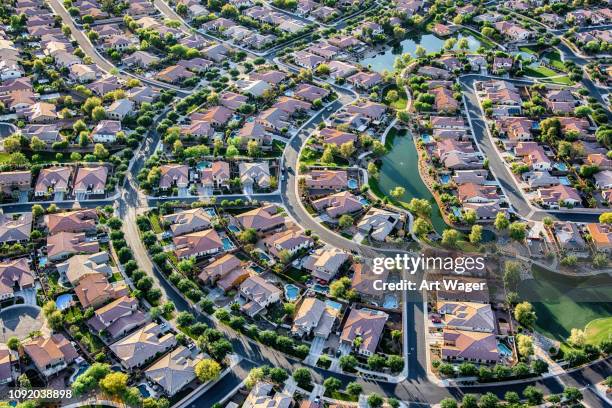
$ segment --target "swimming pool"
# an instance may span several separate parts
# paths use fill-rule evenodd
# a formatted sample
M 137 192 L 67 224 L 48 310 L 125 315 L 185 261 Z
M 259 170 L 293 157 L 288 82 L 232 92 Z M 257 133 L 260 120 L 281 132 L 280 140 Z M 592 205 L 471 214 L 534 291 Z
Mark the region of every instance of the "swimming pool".
M 329 288 L 330 287 L 319 284 L 314 284 L 312 288 L 315 291 L 322 293 L 327 293 L 329 292 Z
M 214 208 L 206 208 L 205 211 L 209 216 L 214 217 L 216 216 L 216 212 L 215 212 Z
M 40 257 L 39 258 L 39 266 L 40 268 L 44 268 L 46 265 L 48 261 L 48 258 L 46 256 L 42 256 Z
M 396 309 L 398 306 L 398 301 L 396 295 L 390 294 L 385 294 L 384 296 L 383 303 L 383 307 L 385 308 L 392 309 Z
M 512 351 L 503 343 L 498 343 L 497 345 L 497 349 L 499 353 L 503 356 L 510 356 L 512 355 Z
M 358 181 L 354 179 L 348 179 L 347 184 L 348 188 L 353 189 L 359 188 L 358 187 Z
M 57 309 L 61 311 L 66 309 L 70 307 L 72 305 L 73 299 L 73 295 L 69 294 L 64 294 L 59 296 L 58 296 L 55 302 Z
M 359 201 L 362 205 L 366 206 L 370 204 L 368 200 L 367 199 L 363 197 L 359 197 Z
M 567 186 L 571 186 L 571 183 L 568 177 L 559 177 L 559 181 L 562 185 Z
M 201 171 L 205 169 L 210 167 L 211 165 L 211 163 L 207 161 L 202 161 L 198 163 L 197 164 L 196 166 L 197 170 Z
M 151 396 L 147 386 L 144 384 L 139 384 L 137 387 L 144 398 Z
M 568 168 L 566 164 L 561 162 L 556 162 L 558 163 L 554 163 L 553 166 L 554 168 L 560 171 L 565 172 L 569 169 Z
M 331 308 L 336 310 L 339 311 L 342 309 L 342 304 L 338 302 L 331 300 L 326 300 L 325 302 L 327 306 L 331 307 Z
M 286 284 L 284 288 L 285 292 L 285 296 L 287 300 L 291 301 L 295 301 L 298 298 L 299 294 L 299 288 L 296 286 L 292 284 Z
M 231 232 L 236 233 L 240 232 L 240 229 L 234 225 L 230 225 L 227 227 Z
M 266 262 L 270 262 L 271 260 L 271 259 L 268 255 L 263 252 L 259 252 L 258 254 L 260 258 L 261 259 Z
M 431 136 L 427 134 L 421 135 L 421 140 L 425 143 L 429 143 L 433 142 L 433 140 Z
M 226 250 L 230 250 L 234 248 L 234 246 L 232 242 L 228 237 L 224 237 L 223 239 L 222 237 L 223 249 Z
M 251 265 L 250 268 L 254 271 L 259 274 L 263 272 L 264 270 L 259 265 L 255 264 Z
M 443 174 L 439 176 L 439 179 L 442 184 L 448 184 L 450 182 L 451 178 L 451 176 L 447 174 Z

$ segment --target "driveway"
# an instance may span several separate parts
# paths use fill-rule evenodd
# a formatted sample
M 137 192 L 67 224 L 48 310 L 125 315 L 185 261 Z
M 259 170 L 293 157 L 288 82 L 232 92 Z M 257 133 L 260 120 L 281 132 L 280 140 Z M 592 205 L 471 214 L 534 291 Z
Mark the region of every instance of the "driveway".
M 325 339 L 321 337 L 316 336 L 312 342 L 309 353 L 305 360 L 305 364 L 309 364 L 315 366 L 322 352 L 325 345 Z

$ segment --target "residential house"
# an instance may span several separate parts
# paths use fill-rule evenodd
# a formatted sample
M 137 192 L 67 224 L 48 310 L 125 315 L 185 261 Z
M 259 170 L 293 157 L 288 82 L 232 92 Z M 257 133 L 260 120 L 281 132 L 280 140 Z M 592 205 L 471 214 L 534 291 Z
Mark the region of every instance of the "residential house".
M 95 80 L 97 75 L 95 70 L 88 66 L 83 64 L 78 63 L 76 64 L 72 64 L 68 67 L 69 71 L 69 76 L 72 80 L 82 84 L 83 83 L 87 83 Z
M 281 289 L 263 279 L 260 275 L 255 275 L 248 278 L 240 284 L 239 295 L 247 301 L 240 309 L 252 318 L 255 315 L 272 303 L 279 302 L 282 291 Z
M 330 93 L 328 90 L 314 85 L 302 83 L 298 85 L 294 91 L 295 97 L 305 100 L 312 103 L 316 100 L 322 100 L 326 98 Z
M 81 278 L 75 288 L 74 291 L 83 309 L 86 309 L 90 307 L 97 308 L 111 300 L 128 295 L 129 289 L 126 284 L 122 281 L 110 284 L 105 273 L 90 273 Z
M 438 301 L 436 307 L 439 314 L 443 315 L 443 322 L 445 327 L 454 329 L 484 332 L 491 333 L 495 331 L 495 318 L 490 304 L 467 302 L 443 301 Z
M 185 210 L 172 214 L 162 216 L 162 220 L 165 225 L 169 225 L 174 237 L 189 233 L 203 230 L 211 227 L 211 218 L 204 208 L 194 208 Z
M 180 259 L 195 257 L 195 258 L 215 254 L 223 250 L 224 246 L 222 241 L 216 230 L 211 228 L 206 230 L 198 231 L 174 237 L 173 240 L 175 247 L 174 254 Z
M 0 190 L 3 194 L 7 195 L 11 195 L 15 192 L 28 192 L 31 188 L 31 184 L 32 176 L 30 170 L 18 170 L 16 171 L 0 172 Z
M 109 260 L 109 256 L 108 252 L 97 252 L 99 253 L 76 255 L 64 262 L 56 265 L 58 273 L 74 286 L 78 284 L 80 280 L 89 275 L 96 275 L 101 274 L 109 278 L 113 273 L 112 267 L 108 264 Z
M 310 189 L 331 190 L 340 191 L 347 187 L 348 177 L 346 170 L 311 170 L 305 179 L 307 188 Z
M 96 143 L 114 143 L 117 138 L 117 134 L 122 131 L 122 126 L 120 120 L 101 120 L 96 126 L 91 133 L 90 138 Z
M 196 75 L 182 66 L 178 65 L 172 65 L 158 72 L 155 76 L 158 80 L 169 83 L 174 84 L 182 82 L 183 80 L 190 79 Z
M 66 258 L 74 254 L 84 253 L 85 254 L 91 254 L 99 252 L 99 244 L 97 240 L 89 240 L 85 233 L 59 232 L 59 233 L 48 235 L 46 247 L 48 260 L 52 262 Z
M 322 140 L 322 144 L 333 144 L 339 147 L 343 144 L 349 142 L 353 142 L 353 144 L 357 142 L 358 138 L 356 134 L 340 131 L 340 130 L 333 128 L 327 127 L 319 130 L 319 136 Z
M 565 253 L 582 254 L 588 254 L 588 248 L 586 242 L 582 237 L 576 224 L 572 222 L 556 222 L 553 227 L 554 235 L 561 251 Z
M 603 190 L 612 188 L 612 170 L 604 170 L 606 171 L 601 171 L 597 173 L 593 176 L 594 178 L 596 187 Z
M 497 346 L 497 339 L 493 333 L 458 330 L 445 328 L 443 331 L 443 343 L 441 349 L 441 354 L 443 359 L 451 361 L 469 361 L 481 363 L 494 363 L 498 362 L 500 358 Z
M 334 278 L 341 268 L 349 259 L 349 255 L 343 251 L 337 248 L 324 247 L 316 249 L 313 253 L 304 258 L 302 265 L 304 269 L 309 270 L 314 278 L 323 283 L 328 283 Z
M 314 297 L 307 297 L 302 302 L 299 307 L 293 320 L 293 324 L 291 330 L 292 334 L 299 337 L 309 336 L 312 334 L 316 337 L 324 339 L 328 338 L 338 315 L 339 311 L 329 306 L 325 302 Z
M 324 210 L 330 218 L 336 218 L 344 214 L 349 214 L 361 211 L 364 207 L 364 203 L 359 198 L 348 191 L 347 191 L 337 193 L 312 201 L 312 204 L 315 209 L 320 212 Z
M 186 188 L 189 183 L 189 169 L 188 165 L 172 164 L 161 165 L 160 168 L 161 175 L 159 183 L 159 188 L 163 190 L 167 190 L 175 186 L 179 188 Z
M 352 347 L 356 347 L 358 352 L 363 355 L 368 356 L 375 354 L 379 342 L 383 334 L 384 328 L 389 316 L 387 313 L 381 311 L 368 309 L 360 309 L 352 308 L 350 313 L 344 324 L 340 339 L 341 343 L 347 344 Z M 358 337 L 360 340 L 357 347 L 355 341 Z
M 15 297 L 15 293 L 26 289 L 34 288 L 34 274 L 31 270 L 27 258 L 20 258 L 12 260 L 8 260 L 0 263 L 0 301 Z
M 106 110 L 106 115 L 111 119 L 119 120 L 121 121 L 134 113 L 134 103 L 128 99 L 120 99 L 113 102 Z
M 163 356 L 144 371 L 145 376 L 150 380 L 160 385 L 167 395 L 172 396 L 176 394 L 196 378 L 195 367 L 202 359 L 193 357 L 192 350 L 183 346 L 180 346 L 169 353 Z
M 156 356 L 166 352 L 176 345 L 176 340 L 174 334 L 170 333 L 165 333 L 162 326 L 152 322 L 141 328 L 124 338 L 110 345 L 110 349 L 117 357 L 125 368 L 130 369 L 143 367 L 149 361 Z
M 400 215 L 396 213 L 382 209 L 374 208 L 370 208 L 357 225 L 357 229 L 363 233 L 369 235 L 373 240 L 384 242 L 389 235 L 396 227 L 400 220 Z
M 260 162 L 241 162 L 239 165 L 239 171 L 241 184 L 246 188 L 251 188 L 255 187 L 264 188 L 270 188 L 271 186 L 270 172 L 267 160 Z
M 389 274 L 389 269 L 384 268 L 381 274 L 374 273 L 371 264 L 364 262 L 352 264 L 353 275 L 351 282 L 351 288 L 361 295 L 364 299 L 372 300 L 378 302 L 382 299 L 385 292 L 380 289 L 380 284 L 375 284 L 376 281 L 380 281 L 380 283 L 384 283 L 387 281 Z
M 211 164 L 211 166 L 201 170 L 201 176 L 200 180 L 205 187 L 215 188 L 219 189 L 223 187 L 229 188 L 230 172 L 229 163 L 221 161 L 216 161 Z
M 213 261 L 205 267 L 199 275 L 199 279 L 206 283 L 215 284 L 224 291 L 226 292 L 231 289 L 237 287 L 246 279 L 251 275 L 244 267 L 242 261 L 232 254 L 226 254 L 221 257 Z
M 78 352 L 69 340 L 62 334 L 58 333 L 50 336 L 41 336 L 33 337 L 22 343 L 23 352 L 30 358 L 39 372 L 45 377 L 49 377 L 63 370 L 78 357 Z
M 590 223 L 586 225 L 587 231 L 596 250 L 610 254 L 612 251 L 612 225 L 608 224 L 596 223 Z
M 80 210 L 48 214 L 44 216 L 44 221 L 47 227 L 49 234 L 56 234 L 60 232 L 71 232 L 75 233 L 82 232 L 91 232 L 96 230 L 96 225 L 98 218 L 97 213 L 95 209 L 86 209 Z
M 40 171 L 35 188 L 35 196 L 38 197 L 45 196 L 57 193 L 67 193 L 69 185 L 70 178 L 72 174 L 72 169 L 69 167 L 48 167 L 50 168 L 45 168 Z
M 285 224 L 285 219 L 282 215 L 277 215 L 277 208 L 271 205 L 265 207 L 257 208 L 238 215 L 237 214 L 236 219 L 244 229 L 248 229 L 252 228 L 259 232 L 264 233 L 277 228 Z
M 488 185 L 481 185 L 473 183 L 464 183 L 466 184 L 459 185 L 457 195 L 459 199 L 462 203 L 476 203 L 497 202 L 499 199 L 496 186 Z
M 32 213 L 14 214 L 6 214 L 2 213 L 0 216 L 0 243 L 7 244 L 21 242 L 29 241 L 32 228 L 32 219 L 33 221 Z
M 542 188 L 538 190 L 538 200 L 544 205 L 551 208 L 558 208 L 562 206 L 569 207 L 575 207 L 581 205 L 582 200 L 578 192 L 575 188 L 563 185 L 557 185 L 549 188 Z
M 108 173 L 108 168 L 105 166 L 98 166 L 94 167 L 79 167 L 74 183 L 74 195 L 84 194 L 101 195 L 105 194 L 105 189 Z
M 122 296 L 107 304 L 99 308 L 94 311 L 94 315 L 86 323 L 97 333 L 106 333 L 112 340 L 117 339 L 125 335 L 134 329 L 143 325 L 148 319 L 147 315 L 138 309 L 139 303 L 137 298 L 126 296 Z
M 293 256 L 300 251 L 310 248 L 314 245 L 314 241 L 311 237 L 306 235 L 298 228 L 291 228 L 274 234 L 264 239 L 264 244 L 271 254 L 277 257 L 280 256 L 281 251 L 286 251 L 289 255 Z

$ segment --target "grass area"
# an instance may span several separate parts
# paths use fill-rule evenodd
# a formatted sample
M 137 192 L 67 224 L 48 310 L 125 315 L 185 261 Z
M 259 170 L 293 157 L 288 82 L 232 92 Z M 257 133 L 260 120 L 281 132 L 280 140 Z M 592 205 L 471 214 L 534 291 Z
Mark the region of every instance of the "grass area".
M 311 274 L 306 271 L 291 267 L 283 274 L 286 276 L 292 279 L 297 282 L 304 283 L 307 281 Z
M 308 166 L 327 166 L 344 167 L 348 167 L 348 161 L 338 156 L 334 156 L 334 163 L 324 163 L 320 161 L 322 153 L 313 149 L 306 147 L 308 148 L 303 149 L 302 153 L 299 159 L 300 164 L 302 163 Z
M 534 48 L 527 46 L 521 46 L 520 48 L 519 46 L 519 51 L 534 55 L 537 55 L 538 53 Z
M 612 286 L 607 276 L 581 277 L 580 278 L 563 276 L 535 266 L 532 271 L 534 279 L 522 281 L 519 290 L 520 297 L 532 303 L 537 314 L 536 329 L 546 336 L 563 341 L 569 336 L 572 328 L 583 328 L 590 322 L 597 319 L 608 318 L 612 315 L 612 303 L 610 297 Z
M 559 75 L 559 74 L 552 70 L 542 65 L 539 65 L 535 67 L 529 66 L 523 68 L 525 75 L 534 77 L 539 78 L 546 78 Z
M 103 349 L 104 345 L 99 338 L 92 333 L 84 326 L 82 332 L 82 337 L 80 341 L 82 343 L 87 347 L 90 353 L 95 354 Z
M 407 97 L 405 91 L 401 89 L 394 85 L 389 85 L 383 92 L 383 98 L 384 102 L 394 109 L 399 110 L 405 110 L 407 105 Z M 387 102 L 387 94 L 391 91 L 396 91 L 399 97 L 396 101 L 392 102 Z
M 357 402 L 359 397 L 350 395 L 349 394 L 341 391 L 335 391 L 330 393 L 326 391 L 325 395 L 334 399 L 339 400 L 353 402 Z
M 587 343 L 595 345 L 600 344 L 603 340 L 612 340 L 612 317 L 602 318 L 593 320 L 586 325 L 585 329 L 586 339 Z
M 546 52 L 542 55 L 543 57 L 548 59 L 549 63 L 555 68 L 563 72 L 567 72 L 567 68 L 565 64 L 562 62 L 560 53 L 559 52 L 555 50 L 556 51 L 550 51 Z
M 111 283 L 114 282 L 122 281 L 123 279 L 123 277 L 120 272 L 115 272 L 111 277 L 109 280 Z
M 154 213 L 149 214 L 149 218 L 153 232 L 157 234 L 161 233 L 163 232 L 158 215 Z

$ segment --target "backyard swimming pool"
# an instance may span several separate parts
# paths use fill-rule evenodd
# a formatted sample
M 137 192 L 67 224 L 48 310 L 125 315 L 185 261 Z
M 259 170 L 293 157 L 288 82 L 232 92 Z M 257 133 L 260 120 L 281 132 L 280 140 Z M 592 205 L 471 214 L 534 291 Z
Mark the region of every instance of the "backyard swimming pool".
M 139 384 L 137 387 L 141 393 L 144 398 L 145 396 L 145 398 L 150 396 L 150 393 L 146 384 Z
M 44 268 L 46 265 L 48 261 L 48 258 L 46 256 L 42 256 L 40 257 L 39 258 L 39 266 L 40 268 Z
M 357 180 L 353 179 L 349 179 L 347 182 L 347 184 L 348 188 L 353 189 L 354 189 L 358 188 L 358 184 Z
M 285 294 L 286 299 L 292 302 L 296 300 L 298 298 L 299 294 L 299 288 L 296 286 L 292 284 L 288 284 L 284 286 Z
M 368 200 L 367 199 L 363 197 L 359 197 L 359 201 L 362 205 L 366 206 L 370 204 Z
M 507 357 L 512 355 L 512 351 L 503 343 L 498 343 L 497 345 L 497 349 L 499 353 L 503 356 Z
M 211 165 L 211 163 L 207 161 L 200 161 L 196 166 L 197 170 L 201 171 L 205 169 L 210 167 Z
M 342 304 L 338 302 L 331 300 L 326 300 L 326 305 L 338 311 L 340 311 L 342 308 Z
M 322 293 L 327 293 L 329 292 L 329 288 L 330 287 L 319 284 L 314 284 L 312 288 L 314 291 Z
M 227 251 L 232 249 L 234 248 L 234 244 L 232 242 L 228 237 L 224 237 L 223 239 L 222 237 L 223 249 Z
M 208 208 L 206 209 L 205 210 L 205 211 L 209 216 L 214 217 L 216 216 L 216 212 L 215 212 L 214 208 Z
M 231 232 L 235 233 L 239 233 L 240 231 L 240 229 L 234 225 L 230 225 L 227 227 Z
M 65 294 L 58 296 L 58 297 L 55 301 L 55 302 L 57 309 L 61 311 L 66 309 L 70 307 L 73 301 L 73 295 L 69 294 Z

